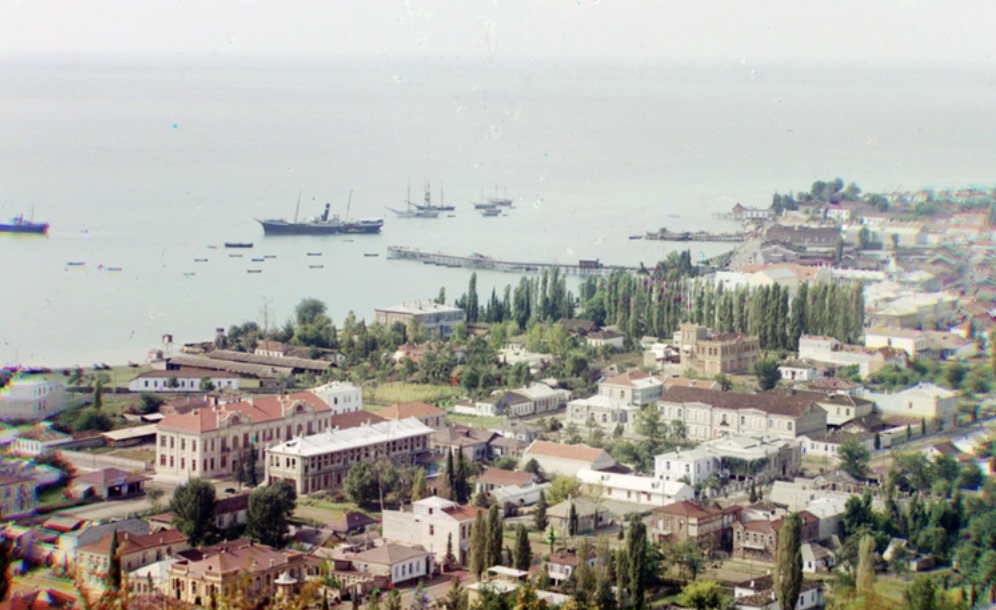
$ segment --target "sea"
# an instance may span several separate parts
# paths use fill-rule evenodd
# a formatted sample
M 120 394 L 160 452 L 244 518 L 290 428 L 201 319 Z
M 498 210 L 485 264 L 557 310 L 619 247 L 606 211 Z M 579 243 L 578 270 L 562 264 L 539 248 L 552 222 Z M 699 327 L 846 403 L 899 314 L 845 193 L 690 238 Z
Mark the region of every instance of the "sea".
M 240 59 L 24 58 L 0 58 L 0 219 L 25 214 L 52 224 L 47 237 L 0 235 L 0 364 L 55 367 L 143 361 L 169 335 L 179 344 L 212 339 L 215 329 L 250 320 L 286 320 L 304 297 L 320 298 L 338 323 L 351 311 L 370 322 L 377 307 L 434 298 L 443 286 L 450 302 L 466 290 L 471 271 L 386 259 L 387 246 L 524 261 L 574 263 L 596 258 L 606 264 L 651 266 L 675 248 L 690 248 L 695 261 L 729 250 L 729 244 L 676 244 L 628 239 L 656 229 L 737 230 L 737 224 L 713 218 L 736 204 L 768 206 L 773 192 L 806 191 L 814 180 L 841 177 L 874 192 L 996 184 L 996 69 L 991 65 L 825 64 L 659 61 L 628 62 L 425 59 Z M 265 236 L 256 218 L 293 218 L 300 198 L 300 216 L 319 216 L 327 201 L 340 216 L 386 218 L 382 234 L 367 236 Z M 420 197 L 427 183 L 434 199 L 457 206 L 453 217 L 402 220 L 386 209 Z M 496 192 L 516 203 L 503 217 L 483 218 L 471 204 Z M 478 271 L 480 300 L 520 279 L 516 275 Z M 253 242 L 252 250 L 225 250 L 223 242 Z

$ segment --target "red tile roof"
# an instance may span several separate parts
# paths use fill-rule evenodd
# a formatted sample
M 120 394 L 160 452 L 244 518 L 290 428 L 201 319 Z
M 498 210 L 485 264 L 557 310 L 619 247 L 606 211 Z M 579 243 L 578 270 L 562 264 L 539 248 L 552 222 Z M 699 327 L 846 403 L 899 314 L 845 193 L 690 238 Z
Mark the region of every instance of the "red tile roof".
M 341 430 L 358 427 L 368 423 L 372 424 L 387 421 L 377 413 L 367 411 L 361 410 L 338 414 L 331 417 L 331 424 L 332 428 L 337 428 Z
M 582 444 L 568 445 L 540 440 L 535 440 L 526 450 L 526 454 L 543 456 L 555 458 L 588 462 L 594 462 L 607 453 L 602 449 L 590 447 Z
M 655 508 L 651 511 L 655 514 L 661 514 L 681 516 L 698 519 L 722 515 L 725 511 L 720 507 L 689 501 L 682 501 Z
M 642 371 L 637 370 L 627 372 L 602 382 L 605 385 L 610 385 L 628 387 L 635 387 L 633 381 L 647 378 L 651 375 Z
M 482 513 L 486 511 L 478 507 L 469 504 L 467 505 L 446 507 L 442 509 L 443 512 L 449 515 L 457 521 L 462 522 L 475 520 L 478 513 Z
M 316 412 L 331 411 L 330 406 L 310 392 L 299 392 L 284 396 L 267 396 L 255 397 L 251 400 L 230 403 L 216 407 L 204 407 L 184 414 L 172 413 L 165 416 L 158 425 L 160 429 L 173 431 L 194 432 L 200 433 L 218 429 L 218 421 L 231 413 L 248 417 L 254 423 L 278 420 L 283 419 L 283 408 L 289 408 L 299 401 L 315 407 Z
M 507 485 L 516 485 L 520 486 L 528 484 L 532 480 L 536 478 L 534 474 L 526 472 L 517 472 L 496 468 L 490 467 L 476 479 L 478 483 L 506 486 Z
M 113 532 L 117 536 L 119 552 L 125 554 L 147 549 L 181 543 L 187 540 L 186 536 L 176 529 L 169 529 L 145 535 L 130 534 L 126 532 Z M 101 555 L 109 555 L 110 551 L 112 533 L 108 533 L 98 541 L 78 548 L 76 551 Z
M 399 403 L 378 411 L 378 415 L 383 418 L 392 420 L 403 419 L 411 417 L 425 417 L 445 414 L 445 411 L 421 401 Z
M 661 401 L 676 404 L 701 403 L 718 408 L 735 410 L 746 409 L 753 409 L 776 415 L 798 416 L 814 401 L 810 393 L 801 393 L 794 395 L 790 392 L 782 392 L 775 390 L 754 394 L 743 394 L 696 388 L 673 386 L 664 392 Z

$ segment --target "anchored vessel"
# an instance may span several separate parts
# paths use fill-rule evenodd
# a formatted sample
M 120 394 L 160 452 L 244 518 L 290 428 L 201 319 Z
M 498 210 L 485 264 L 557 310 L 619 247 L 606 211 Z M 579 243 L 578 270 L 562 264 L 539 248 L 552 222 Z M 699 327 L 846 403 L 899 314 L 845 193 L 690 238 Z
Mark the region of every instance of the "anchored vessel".
M 49 227 L 49 223 L 36 223 L 31 219 L 25 219 L 23 214 L 15 217 L 8 223 L 0 223 L 0 232 L 24 233 L 41 234 L 45 234 Z
M 417 204 L 411 200 L 409 185 L 406 201 L 406 208 L 402 210 L 389 207 L 385 208 L 396 214 L 397 218 L 438 218 L 441 210 L 454 210 L 453 206 L 446 207 L 434 206 L 431 205 L 431 197 L 428 185 L 426 185 L 426 189 L 424 197 L 424 204 Z
M 300 194 L 294 222 L 281 219 L 256 219 L 263 227 L 265 234 L 312 235 L 319 235 L 345 233 L 355 234 L 366 233 L 379 233 L 384 223 L 382 218 L 349 220 L 349 211 L 351 204 L 351 190 L 345 219 L 341 219 L 338 215 L 330 215 L 331 204 L 327 202 L 322 216 L 298 221 L 298 214 L 300 206 Z

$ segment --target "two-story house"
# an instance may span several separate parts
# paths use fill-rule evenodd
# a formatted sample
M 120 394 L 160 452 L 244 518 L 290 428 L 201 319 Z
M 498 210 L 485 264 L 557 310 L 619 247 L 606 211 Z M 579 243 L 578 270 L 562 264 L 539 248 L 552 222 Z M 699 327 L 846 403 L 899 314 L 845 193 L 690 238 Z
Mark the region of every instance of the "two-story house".
M 469 553 L 471 530 L 477 514 L 483 510 L 473 505 L 462 505 L 434 496 L 414 502 L 410 511 L 400 511 L 384 510 L 383 515 L 383 538 L 388 541 L 420 547 L 428 551 L 439 564 L 446 563 L 446 552 L 449 544 L 458 563 L 466 565 L 469 560 Z
M 671 542 L 681 542 L 688 539 L 696 540 L 705 548 L 729 551 L 732 547 L 732 534 L 734 524 L 739 522 L 741 506 L 720 507 L 717 503 L 713 505 L 685 500 L 656 508 L 652 512 L 652 522 L 651 535 L 658 543 Z
M 663 384 L 660 379 L 642 371 L 635 370 L 598 382 L 598 395 L 615 399 L 624 403 L 640 406 L 654 402 L 659 399 L 663 391 Z

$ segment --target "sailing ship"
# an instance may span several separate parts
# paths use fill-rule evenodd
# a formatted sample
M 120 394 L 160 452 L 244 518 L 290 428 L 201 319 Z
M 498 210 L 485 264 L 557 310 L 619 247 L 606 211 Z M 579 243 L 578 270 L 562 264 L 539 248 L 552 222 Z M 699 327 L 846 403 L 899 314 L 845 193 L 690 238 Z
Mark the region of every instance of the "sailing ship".
M 17 216 L 11 219 L 9 223 L 0 223 L 0 232 L 24 233 L 39 234 L 46 234 L 49 227 L 49 223 L 35 223 L 33 220 L 33 207 L 32 210 L 31 219 L 26 219 L 23 214 Z
M 496 206 L 505 207 L 513 207 L 513 200 L 507 197 L 507 187 L 505 188 L 505 192 L 503 197 L 498 197 L 498 186 L 496 183 L 495 190 L 495 197 L 487 197 L 487 202 L 492 204 Z
M 280 219 L 256 219 L 263 227 L 265 234 L 301 235 L 322 235 L 344 233 L 356 234 L 360 233 L 367 234 L 379 233 L 384 223 L 383 219 L 377 218 L 349 220 L 352 191 L 350 192 L 345 221 L 337 215 L 330 215 L 331 204 L 327 202 L 323 214 L 319 217 L 313 217 L 302 221 L 298 221 L 300 205 L 300 193 L 293 222 Z
M 406 209 L 402 210 L 386 207 L 390 211 L 396 214 L 398 218 L 438 218 L 441 209 L 446 209 L 436 206 L 432 206 L 430 192 L 427 184 L 424 198 L 426 204 L 420 205 L 411 201 L 410 190 L 410 183 L 406 200 Z M 452 207 L 447 209 L 453 209 Z
M 417 209 L 425 211 L 435 211 L 439 212 L 446 211 L 454 211 L 456 206 L 445 206 L 444 197 L 442 186 L 440 188 L 440 203 L 437 205 L 433 205 L 431 201 L 430 189 L 430 185 L 427 181 L 425 185 L 424 204 L 412 203 Z

